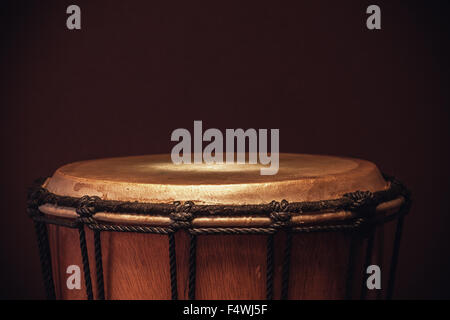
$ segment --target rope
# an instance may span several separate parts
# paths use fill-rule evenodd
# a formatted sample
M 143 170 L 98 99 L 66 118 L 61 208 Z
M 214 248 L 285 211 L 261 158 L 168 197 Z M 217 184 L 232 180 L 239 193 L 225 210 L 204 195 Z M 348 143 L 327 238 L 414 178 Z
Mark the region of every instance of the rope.
M 266 282 L 266 299 L 268 300 L 272 300 L 273 298 L 273 283 L 274 261 L 274 238 L 273 234 L 268 235 L 267 244 L 267 256 L 266 263 L 267 261 Z
M 55 289 L 53 279 L 51 256 L 48 238 L 46 225 L 41 222 L 34 222 L 35 229 L 38 241 L 38 247 L 41 265 L 41 269 L 43 277 L 47 300 L 55 300 Z
M 348 265 L 346 281 L 345 292 L 345 299 L 348 300 L 352 299 L 353 293 L 353 280 L 355 263 L 356 243 L 356 235 L 351 235 L 350 242 L 350 246 L 348 260 Z
M 177 283 L 177 269 L 176 256 L 175 241 L 175 237 L 174 233 L 170 233 L 168 236 L 169 240 L 169 256 L 170 272 L 171 290 L 171 294 L 172 300 L 177 300 L 178 298 Z
M 188 230 L 190 234 L 195 235 L 221 234 L 225 235 L 240 234 L 272 234 L 276 232 L 276 229 L 272 228 L 229 228 L 231 227 L 225 228 L 216 228 L 210 227 L 212 228 L 193 228 Z
M 28 192 L 28 199 L 29 205 L 38 206 L 42 204 L 52 204 L 58 206 L 77 208 L 77 212 L 82 216 L 90 216 L 96 212 L 126 213 L 135 214 L 160 215 L 169 217 L 175 222 L 184 222 L 187 226 L 193 218 L 201 216 L 228 215 L 237 216 L 250 214 L 254 216 L 262 215 L 269 216 L 274 212 L 304 213 L 325 211 L 329 212 L 345 210 L 357 212 L 364 211 L 365 207 L 375 206 L 380 203 L 395 199 L 400 194 L 404 193 L 406 187 L 393 177 L 385 176 L 390 183 L 390 187 L 386 190 L 374 192 L 360 191 L 344 194 L 342 198 L 318 201 L 294 202 L 290 203 L 284 199 L 280 202 L 273 201 L 267 204 L 249 205 L 195 205 L 191 200 L 183 203 L 176 201 L 172 204 L 156 203 L 131 202 L 112 200 L 103 200 L 94 196 L 86 196 L 79 198 L 53 194 L 41 186 L 42 179 L 35 183 Z
M 372 232 L 367 241 L 367 247 L 363 273 L 367 270 L 368 266 L 371 265 L 372 257 L 373 253 L 374 241 L 375 236 L 373 232 Z M 365 281 L 362 281 L 361 296 L 361 300 L 365 300 L 367 293 L 367 285 Z
M 282 281 L 281 296 L 281 300 L 285 300 L 288 298 L 289 284 L 290 266 L 292 243 L 292 234 L 289 230 L 286 233 L 286 238 L 284 256 L 282 272 Z
M 397 224 L 394 243 L 393 252 L 391 259 L 391 263 L 389 277 L 387 293 L 386 299 L 391 301 L 394 289 L 396 272 L 397 267 L 400 248 L 400 244 L 402 235 L 404 220 L 405 216 L 410 210 L 412 202 L 411 198 L 411 194 L 409 190 L 404 187 L 401 191 L 403 196 L 406 200 L 400 210 L 399 217 Z
M 195 295 L 196 273 L 196 248 L 197 236 L 191 234 L 190 238 L 189 259 L 189 283 L 188 298 L 191 300 L 195 300 Z
M 94 230 L 94 241 L 95 253 L 96 269 L 97 291 L 97 297 L 100 301 L 105 299 L 104 287 L 103 268 L 102 258 L 101 239 L 100 231 L 98 230 Z
M 128 232 L 145 233 L 168 234 L 174 231 L 170 228 L 156 227 L 143 226 L 121 225 L 113 225 L 99 224 L 95 223 L 93 224 L 88 224 L 88 227 L 93 230 L 105 231 L 122 232 Z
M 396 271 L 397 267 L 399 253 L 400 247 L 400 243 L 401 239 L 404 220 L 404 216 L 401 216 L 398 221 L 395 236 L 393 252 L 391 260 L 391 264 L 390 268 L 388 286 L 386 300 L 391 300 L 392 299 L 395 282 Z
M 89 300 L 93 300 L 93 295 L 89 263 L 88 254 L 85 235 L 84 227 L 85 226 L 81 225 L 78 230 L 79 230 L 79 236 L 81 253 L 82 259 L 83 269 L 85 281 L 87 299 Z

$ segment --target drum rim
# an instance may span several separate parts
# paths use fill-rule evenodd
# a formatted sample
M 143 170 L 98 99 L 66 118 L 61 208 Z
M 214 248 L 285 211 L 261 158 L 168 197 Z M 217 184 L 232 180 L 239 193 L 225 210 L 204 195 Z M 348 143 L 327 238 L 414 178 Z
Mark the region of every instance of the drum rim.
M 84 224 L 91 228 L 109 231 L 128 231 L 162 233 L 172 233 L 179 229 L 186 229 L 191 233 L 201 229 L 205 233 L 212 232 L 214 228 L 241 228 L 243 234 L 246 228 L 251 233 L 260 231 L 265 234 L 286 227 L 297 229 L 314 231 L 359 228 L 363 222 L 380 223 L 395 218 L 399 213 L 409 211 L 410 202 L 410 191 L 398 180 L 391 176 L 383 174 L 384 179 L 389 183 L 388 189 L 373 192 L 367 191 L 357 191 L 345 194 L 342 198 L 320 201 L 288 202 L 284 200 L 256 205 L 197 205 L 190 201 L 183 202 L 176 201 L 172 204 L 103 200 L 96 196 L 72 197 L 53 194 L 43 187 L 45 180 L 37 180 L 28 192 L 28 213 L 35 220 L 75 227 Z M 224 232 L 227 230 L 216 230 Z

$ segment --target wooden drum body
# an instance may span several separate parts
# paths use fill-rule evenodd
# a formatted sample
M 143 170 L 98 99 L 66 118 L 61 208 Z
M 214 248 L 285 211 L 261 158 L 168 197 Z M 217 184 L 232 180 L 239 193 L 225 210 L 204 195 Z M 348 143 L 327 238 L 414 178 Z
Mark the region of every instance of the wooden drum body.
M 43 274 L 48 298 L 73 299 L 262 299 L 312 299 L 391 298 L 403 218 L 409 207 L 409 194 L 399 182 L 382 175 L 373 163 L 357 159 L 280 153 L 280 170 L 275 176 L 260 176 L 260 166 L 246 164 L 172 165 L 169 155 L 159 155 L 104 159 L 73 163 L 60 168 L 52 176 L 31 189 L 28 207 L 36 226 Z M 366 290 L 367 268 L 370 264 L 380 266 L 382 283 L 380 290 Z M 80 266 L 82 289 L 69 289 L 67 267 Z

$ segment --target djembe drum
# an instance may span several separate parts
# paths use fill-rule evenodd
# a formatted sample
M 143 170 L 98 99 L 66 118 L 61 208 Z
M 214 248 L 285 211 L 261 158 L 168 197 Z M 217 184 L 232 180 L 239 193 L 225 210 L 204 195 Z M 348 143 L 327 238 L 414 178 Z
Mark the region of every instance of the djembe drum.
M 28 211 L 36 226 L 42 270 L 48 298 L 79 299 L 294 299 L 391 298 L 403 220 L 410 207 L 409 194 L 402 184 L 392 178 L 382 175 L 374 164 L 361 160 L 337 157 L 293 154 L 280 154 L 280 170 L 274 176 L 260 175 L 260 165 L 240 164 L 171 164 L 170 155 L 156 155 L 103 159 L 73 163 L 59 168 L 52 177 L 41 181 L 30 189 Z M 366 267 L 372 264 L 379 265 L 383 282 L 381 290 L 368 291 L 366 285 Z M 80 266 L 83 287 L 79 290 L 67 288 L 67 269 L 70 265 Z

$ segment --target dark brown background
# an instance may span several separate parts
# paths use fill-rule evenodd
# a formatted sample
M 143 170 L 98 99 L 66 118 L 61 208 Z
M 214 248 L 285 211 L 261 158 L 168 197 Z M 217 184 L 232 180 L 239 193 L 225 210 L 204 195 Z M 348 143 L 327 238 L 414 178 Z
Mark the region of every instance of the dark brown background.
M 299 1 L 281 4 L 277 3 L 214 1 L 197 2 L 187 1 L 157 3 L 152 1 L 1 1 L 1 146 L 2 150 L 1 169 L 0 298 L 44 298 L 33 228 L 25 213 L 25 189 L 36 177 L 50 175 L 58 167 L 72 161 L 102 157 L 171 152 L 170 133 L 180 126 L 192 130 L 193 120 L 203 120 L 205 128 L 280 128 L 280 147 L 282 152 L 320 153 L 359 157 L 375 162 L 381 170 L 397 176 L 412 189 L 415 201 L 412 212 L 407 218 L 399 264 L 396 298 L 450 298 L 449 175 L 449 44 L 448 1 L 375 1 L 382 8 L 382 31 L 368 31 L 365 26 L 367 1 Z M 82 9 L 82 31 L 66 30 L 66 6 L 77 3 Z

